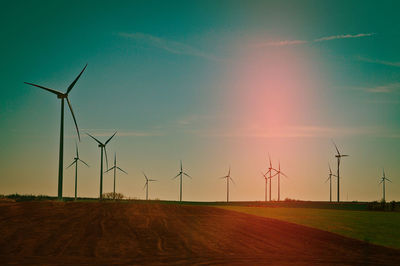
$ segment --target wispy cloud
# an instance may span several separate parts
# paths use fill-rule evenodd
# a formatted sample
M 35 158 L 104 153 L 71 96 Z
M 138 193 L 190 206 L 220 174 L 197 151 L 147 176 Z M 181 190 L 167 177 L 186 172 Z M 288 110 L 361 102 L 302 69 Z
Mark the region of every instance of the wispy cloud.
M 395 83 L 384 84 L 386 85 L 381 85 L 370 87 L 358 87 L 354 89 L 356 89 L 364 91 L 369 93 L 380 94 L 388 94 L 400 92 L 400 82 L 393 82 Z
M 301 40 L 284 40 L 282 41 L 270 42 L 258 45 L 259 46 L 285 46 L 292 45 L 303 44 L 307 43 L 307 41 Z
M 347 34 L 337 35 L 327 36 L 315 39 L 310 41 L 302 40 L 283 40 L 263 43 L 256 45 L 257 47 L 274 46 L 281 46 L 298 45 L 302 44 L 320 42 L 341 39 L 357 38 L 368 37 L 375 35 L 375 33 L 360 33 L 358 34 Z
M 192 131 L 192 133 L 200 136 L 207 137 L 237 138 L 321 138 L 344 137 L 370 136 L 379 137 L 391 138 L 395 137 L 397 133 L 392 133 L 396 131 L 389 131 L 389 130 L 377 127 L 367 127 L 363 126 L 355 127 L 340 127 L 318 126 L 310 126 L 285 126 L 271 130 L 263 128 L 246 127 L 227 130 L 200 130 Z
M 381 60 L 371 59 L 359 56 L 359 57 L 356 58 L 360 61 L 371 63 L 379 64 L 384 65 L 396 67 L 400 67 L 400 62 L 394 62 Z
M 355 34 L 353 35 L 349 34 L 337 35 L 322 37 L 314 40 L 314 42 L 328 41 L 333 40 L 340 39 L 357 38 L 367 37 L 375 35 L 375 33 L 358 33 L 360 34 Z
M 224 60 L 209 53 L 204 52 L 199 49 L 183 43 L 169 40 L 161 38 L 148 34 L 138 32 L 134 33 L 130 33 L 120 32 L 119 36 L 133 40 L 143 42 L 149 45 L 166 51 L 170 53 L 177 54 L 182 54 L 200 57 L 215 61 L 222 61 Z

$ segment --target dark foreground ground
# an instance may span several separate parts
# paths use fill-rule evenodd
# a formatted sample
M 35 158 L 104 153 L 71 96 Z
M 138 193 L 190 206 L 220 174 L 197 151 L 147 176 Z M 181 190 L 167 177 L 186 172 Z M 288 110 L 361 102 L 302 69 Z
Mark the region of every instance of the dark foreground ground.
M 190 206 L 170 204 L 154 204 L 71 202 L 40 202 L 0 203 L 0 265 L 20 265 L 24 264 L 41 265 L 92 265 L 149 264 L 164 265 L 179 264 L 183 265 L 194 264 L 206 265 L 225 264 L 234 265 L 239 264 L 258 265 L 262 264 L 283 265 L 289 264 L 302 265 L 315 265 L 320 264 L 335 265 L 400 265 L 400 251 L 370 244 L 315 229 L 267 218 L 258 217 L 207 206 Z

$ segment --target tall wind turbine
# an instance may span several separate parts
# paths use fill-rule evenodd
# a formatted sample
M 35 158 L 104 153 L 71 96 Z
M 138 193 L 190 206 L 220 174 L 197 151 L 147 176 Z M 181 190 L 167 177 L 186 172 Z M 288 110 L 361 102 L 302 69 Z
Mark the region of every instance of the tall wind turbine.
M 108 160 L 107 155 L 106 146 L 109 142 L 115 135 L 118 132 L 116 132 L 104 143 L 100 142 L 100 141 L 91 135 L 87 133 L 86 134 L 95 140 L 98 144 L 98 146 L 101 150 L 101 154 L 100 171 L 100 200 L 102 200 L 103 182 L 103 150 L 105 154 L 106 164 L 106 168 L 108 168 Z
M 182 201 L 182 183 L 183 175 L 188 176 L 186 177 L 192 178 L 191 176 L 184 172 L 183 171 L 182 165 L 182 161 L 180 161 L 180 172 L 174 177 L 171 179 L 176 179 L 179 175 L 180 177 L 180 201 Z
M 278 177 L 278 201 L 280 201 L 280 175 L 282 175 L 286 177 L 288 176 L 282 172 L 280 166 L 280 160 L 279 162 L 279 167 L 277 173 L 273 176 L 277 175 Z
M 57 95 L 57 98 L 61 100 L 61 114 L 60 133 L 59 156 L 59 162 L 58 185 L 58 199 L 61 200 L 63 196 L 62 197 L 63 191 L 63 154 L 64 132 L 64 99 L 66 99 L 68 105 L 72 115 L 75 125 L 77 131 L 78 139 L 80 140 L 79 130 L 77 124 L 71 104 L 68 98 L 68 95 L 88 65 L 86 64 L 82 70 L 72 83 L 68 87 L 66 93 L 63 93 L 59 91 L 38 85 L 32 83 L 24 82 L 26 84 L 34 86 L 40 88 Z
M 333 143 L 337 152 L 338 153 L 334 156 L 337 158 L 337 176 L 336 174 L 337 180 L 337 202 L 341 201 L 340 200 L 340 162 L 342 157 L 346 157 L 350 155 L 345 155 L 340 153 L 337 147 L 337 146 L 333 140 L 332 141 Z
M 272 167 L 272 164 L 270 156 L 269 157 L 269 166 L 268 171 L 264 174 L 262 174 L 265 179 L 266 183 L 265 184 L 265 201 L 267 201 L 267 193 L 268 183 L 268 179 L 270 180 L 269 193 L 269 201 L 271 201 L 271 188 L 272 178 L 273 177 L 277 174 L 276 173 L 272 176 L 272 171 L 272 170 L 277 171 L 277 170 Z M 268 176 L 269 173 L 269 178 Z
M 145 184 L 143 188 L 143 189 L 146 188 L 146 200 L 148 200 L 148 190 L 149 182 L 158 181 L 154 179 L 149 179 L 145 173 L 143 172 L 142 172 L 146 180 Z
M 221 179 L 226 179 L 227 183 L 227 202 L 229 202 L 229 181 L 233 181 L 231 182 L 235 183 L 233 179 L 231 178 L 230 174 L 230 170 L 231 170 L 229 166 L 228 174 L 225 176 L 221 177 Z
M 381 180 L 379 184 L 381 184 L 382 182 L 383 186 L 383 201 L 387 201 L 385 199 L 385 182 L 386 180 L 390 182 L 393 182 L 385 176 L 385 172 L 383 168 L 383 177 L 382 175 Z
M 330 202 L 332 202 L 332 176 L 336 176 L 335 177 L 337 176 L 332 173 L 330 165 L 328 163 L 329 171 L 329 175 L 326 181 L 325 181 L 326 183 L 329 179 L 330 185 Z
M 77 177 L 78 161 L 79 161 L 86 165 L 88 167 L 90 166 L 85 162 L 79 158 L 79 156 L 77 144 L 76 145 L 76 156 L 73 161 L 67 168 L 67 169 L 73 165 L 75 164 L 75 202 L 77 199 Z
M 117 166 L 116 157 L 116 152 L 114 158 L 114 163 L 113 167 L 110 168 L 106 171 L 104 172 L 106 173 L 112 170 L 114 170 L 114 174 L 113 191 L 113 198 L 115 201 L 115 195 L 116 179 L 116 171 L 117 169 L 126 174 L 128 174 L 128 173 L 119 167 Z

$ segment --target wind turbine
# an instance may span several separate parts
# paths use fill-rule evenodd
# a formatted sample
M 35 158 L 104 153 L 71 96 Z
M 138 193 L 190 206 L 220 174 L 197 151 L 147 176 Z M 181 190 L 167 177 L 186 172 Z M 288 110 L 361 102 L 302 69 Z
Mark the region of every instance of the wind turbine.
M 106 146 L 109 142 L 115 135 L 118 132 L 115 132 L 104 144 L 97 139 L 91 135 L 87 133 L 86 134 L 95 140 L 98 144 L 98 146 L 101 150 L 101 154 L 100 173 L 100 200 L 102 200 L 103 182 L 103 150 L 104 150 L 106 162 L 106 168 L 108 168 L 108 160 L 107 155 Z
M 383 177 L 382 175 L 381 180 L 379 184 L 381 184 L 382 182 L 383 186 L 383 201 L 385 201 L 385 182 L 386 180 L 390 182 L 392 182 L 390 179 L 386 178 L 384 168 L 383 171 Z
M 336 176 L 335 177 L 337 176 L 332 173 L 330 165 L 328 163 L 329 171 L 329 176 L 325 182 L 327 182 L 329 179 L 330 183 L 330 202 L 332 202 L 332 176 Z
M 262 172 L 263 177 L 264 177 L 266 182 L 265 185 L 265 201 L 267 201 L 267 193 L 268 183 L 268 179 L 270 180 L 269 193 L 269 201 L 271 201 L 271 188 L 272 178 L 273 177 L 277 174 L 276 173 L 272 176 L 272 171 L 272 170 L 277 171 L 277 170 L 272 167 L 272 164 L 270 156 L 269 157 L 269 163 L 270 165 L 267 172 L 264 175 Z M 270 174 L 268 178 L 268 173 Z
M 340 200 L 340 162 L 342 157 L 346 157 L 350 155 L 345 155 L 340 153 L 337 147 L 337 146 L 333 140 L 332 141 L 336 149 L 337 153 L 335 156 L 337 159 L 337 192 L 337 202 L 341 201 Z
M 225 176 L 221 177 L 221 179 L 226 179 L 227 181 L 227 202 L 229 202 L 229 181 L 233 181 L 231 182 L 235 183 L 233 179 L 230 176 L 230 168 L 229 166 L 228 174 Z
M 75 202 L 77 199 L 77 177 L 78 161 L 79 161 L 86 165 L 88 167 L 90 166 L 85 162 L 79 158 L 79 156 L 77 144 L 76 145 L 76 156 L 73 161 L 66 169 L 67 169 L 73 165 L 75 164 Z
M 192 178 L 191 176 L 184 172 L 183 171 L 182 165 L 182 161 L 180 161 L 180 172 L 174 177 L 171 179 L 176 179 L 179 175 L 180 177 L 180 201 L 182 201 L 182 181 L 183 175 L 188 176 L 186 177 Z
M 25 82 L 23 83 L 30 85 L 40 88 L 57 95 L 57 98 L 61 100 L 61 114 L 60 133 L 59 156 L 59 162 L 58 185 L 58 199 L 62 201 L 63 187 L 63 154 L 64 132 L 64 99 L 66 99 L 68 105 L 72 115 L 75 125 L 77 132 L 78 138 L 80 141 L 80 136 L 77 124 L 71 104 L 68 98 L 68 95 L 88 65 L 86 64 L 82 70 L 72 83 L 68 87 L 66 93 L 63 93 L 59 91 L 49 88 L 31 83 Z
M 278 177 L 278 201 L 280 201 L 280 176 L 281 174 L 286 177 L 287 177 L 287 175 L 283 173 L 280 169 L 280 160 L 279 162 L 279 167 L 277 173 L 273 176 L 277 175 Z M 275 171 L 277 170 L 275 169 L 274 169 Z
M 113 198 L 115 201 L 115 195 L 116 179 L 116 171 L 117 169 L 121 171 L 126 174 L 128 174 L 128 173 L 119 167 L 117 166 L 116 159 L 116 154 L 115 152 L 114 161 L 114 166 L 110 168 L 106 171 L 104 172 L 106 173 L 110 171 L 110 170 L 114 170 L 114 174 L 113 191 Z
M 143 188 L 143 189 L 146 188 L 146 200 L 148 200 L 148 190 L 149 182 L 157 181 L 158 180 L 150 179 L 148 178 L 144 172 L 142 172 L 146 180 L 145 184 Z

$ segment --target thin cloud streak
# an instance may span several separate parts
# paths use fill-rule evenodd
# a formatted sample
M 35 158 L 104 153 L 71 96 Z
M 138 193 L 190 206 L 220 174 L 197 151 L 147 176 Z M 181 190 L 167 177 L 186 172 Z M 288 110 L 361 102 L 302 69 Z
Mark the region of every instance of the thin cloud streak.
M 338 35 L 323 37 L 314 40 L 314 42 L 316 42 L 327 41 L 339 39 L 357 38 L 367 37 L 375 35 L 375 33 L 362 33 L 353 35 L 350 34 Z
M 302 44 L 320 42 L 341 39 L 357 38 L 368 37 L 375 35 L 375 33 L 361 33 L 357 34 L 353 34 L 355 35 L 350 34 L 346 34 L 329 36 L 318 38 L 311 41 L 299 40 L 284 40 L 264 43 L 257 45 L 257 47 L 274 46 L 279 47 L 281 46 L 298 45 Z
M 357 57 L 358 60 L 361 61 L 365 62 L 378 64 L 390 66 L 395 67 L 400 67 L 400 62 L 392 62 L 388 61 L 380 60 L 371 59 L 363 57 Z
M 218 57 L 208 53 L 202 51 L 196 48 L 183 43 L 168 40 L 151 35 L 138 32 L 134 33 L 126 33 L 122 32 L 117 35 L 125 38 L 146 43 L 151 46 L 164 50 L 170 53 L 177 54 L 182 54 L 200 57 L 215 61 L 225 61 Z
M 154 131 L 135 131 L 125 130 L 117 131 L 119 130 L 101 129 L 83 129 L 80 131 L 85 132 L 86 132 L 96 137 L 108 137 L 112 135 L 116 130 L 117 132 L 116 136 L 123 137 L 149 137 L 158 136 L 162 136 L 164 135 L 160 132 Z M 82 136 L 87 137 L 86 133 Z
M 355 89 L 364 91 L 369 93 L 380 94 L 388 94 L 400 92 L 400 82 L 394 82 L 396 83 L 391 83 L 383 85 L 381 85 L 373 87 L 366 87 L 368 88 L 363 87 L 359 88 L 361 87 L 355 88 Z

